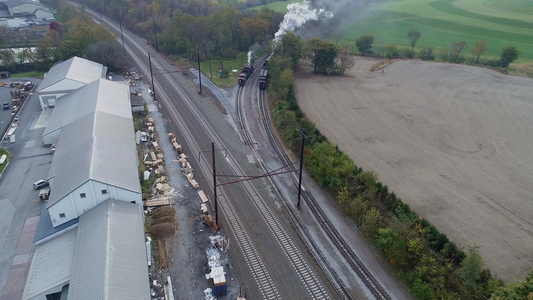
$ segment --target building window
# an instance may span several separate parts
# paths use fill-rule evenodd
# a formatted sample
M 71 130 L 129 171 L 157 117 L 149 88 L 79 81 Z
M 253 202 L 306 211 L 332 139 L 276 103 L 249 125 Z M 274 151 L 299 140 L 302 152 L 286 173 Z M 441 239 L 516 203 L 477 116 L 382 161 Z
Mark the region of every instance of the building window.
M 60 213 L 59 215 L 60 219 L 62 219 L 66 217 L 65 213 Z
M 105 189 L 103 190 L 101 190 L 102 195 L 106 195 L 107 194 L 107 190 Z
M 80 193 L 80 198 L 86 198 L 86 193 Z

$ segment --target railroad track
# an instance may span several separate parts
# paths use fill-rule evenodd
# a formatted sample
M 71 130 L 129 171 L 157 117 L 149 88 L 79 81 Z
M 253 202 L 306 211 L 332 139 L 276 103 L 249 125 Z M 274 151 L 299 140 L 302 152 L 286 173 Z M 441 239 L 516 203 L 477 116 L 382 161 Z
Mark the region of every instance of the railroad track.
M 302 198 L 309 208 L 339 252 L 353 271 L 357 274 L 373 296 L 377 299 L 392 299 L 385 289 L 381 285 L 368 270 L 356 254 L 344 240 L 340 234 L 326 216 L 311 193 L 303 189 L 302 192 Z M 260 112 L 262 121 L 264 128 L 273 147 L 284 165 L 294 171 L 294 168 L 272 129 L 269 112 L 265 98 L 265 91 L 260 91 Z M 351 297 L 344 288 L 341 280 L 332 268 L 326 263 L 322 263 L 321 265 L 327 274 L 332 276 L 332 283 L 340 297 L 344 299 L 351 299 Z M 287 210 L 292 213 L 295 222 L 300 223 L 292 207 Z M 322 254 L 318 251 L 319 259 Z M 297 184 L 296 179 L 293 183 Z
M 200 152 L 203 148 L 198 144 L 193 136 L 198 134 L 190 131 L 187 125 L 182 119 L 176 107 L 177 103 L 170 101 L 178 96 L 181 101 L 180 106 L 185 106 L 191 114 L 191 118 L 196 119 L 207 136 L 220 148 L 226 148 L 223 142 L 194 105 L 182 88 L 174 84 L 174 80 L 170 74 L 163 74 L 163 80 L 154 82 L 160 98 L 184 135 L 185 142 L 192 151 Z M 227 195 L 221 190 L 220 208 L 228 220 L 229 226 L 237 239 L 238 245 L 245 258 L 260 292 L 264 299 L 280 299 L 279 294 L 254 245 L 244 226 L 239 220 L 236 211 L 229 201 Z M 242 183 L 246 191 L 260 211 L 263 218 L 275 236 L 291 263 L 299 275 L 313 299 L 329 299 L 324 290 L 296 249 L 273 214 L 265 204 L 253 186 L 248 183 Z M 337 238 L 332 239 L 340 250 L 341 249 L 346 260 L 361 277 L 377 299 L 390 299 L 380 286 L 356 256 L 337 234 Z M 142 61 L 137 55 L 138 50 L 142 53 L 153 52 L 153 63 L 155 68 L 166 69 L 157 59 L 157 53 L 148 47 L 143 47 L 144 43 L 139 39 L 132 38 L 129 34 L 124 34 L 126 42 L 125 49 L 129 56 L 147 77 L 150 73 L 144 57 Z M 315 214 L 320 214 L 320 210 L 316 204 L 316 200 L 308 193 L 304 191 L 304 198 L 311 208 Z M 244 174 L 230 153 L 227 158 L 230 166 L 236 174 Z M 271 141 L 281 158 L 288 162 L 285 153 L 273 135 Z M 115 31 L 119 32 L 118 26 L 104 18 L 104 23 Z M 161 81 L 167 81 L 167 85 L 173 86 L 170 91 L 162 89 Z M 210 178 L 209 170 L 202 168 L 198 168 L 206 178 Z M 245 142 L 253 149 L 253 139 L 248 135 Z M 329 223 L 323 213 L 318 219 L 325 225 Z M 246 132 L 246 122 L 242 118 L 241 133 Z M 97 22 L 99 18 L 94 12 L 86 9 L 92 13 Z M 272 130 L 269 125 L 264 127 L 267 132 Z M 268 112 L 263 117 L 264 121 L 269 118 Z M 333 232 L 335 229 L 324 229 L 328 232 Z M 241 109 L 237 115 L 244 116 Z M 358 263 L 353 263 L 352 259 Z
M 243 105 L 242 101 L 244 101 L 244 87 L 239 87 L 236 97 L 236 109 L 235 107 L 240 134 L 242 138 L 244 144 L 250 147 L 254 147 L 254 143 L 252 138 L 247 128 L 245 114 L 243 110 Z
M 230 228 L 236 238 L 236 242 L 244 257 L 260 293 L 263 298 L 269 300 L 281 299 L 280 295 L 265 265 L 245 227 L 239 219 L 235 209 L 222 189 L 219 199 L 219 206 L 226 217 Z M 180 106 L 185 106 L 190 112 L 190 116 L 197 120 L 211 140 L 220 148 L 225 148 L 221 140 L 213 129 L 208 124 L 181 87 L 175 84 L 171 84 L 172 88 L 171 90 L 162 89 L 161 82 L 166 81 L 173 83 L 173 80 L 170 74 L 163 74 L 163 80 L 155 82 L 159 99 L 165 106 L 176 123 L 183 135 L 186 145 L 194 151 L 199 152 L 203 150 L 193 137 L 194 133 L 190 132 L 190 129 L 184 121 L 177 109 L 177 102 L 171 100 L 179 96 L 181 101 Z M 155 68 L 163 70 L 164 68 L 158 60 L 155 52 L 148 47 L 142 47 L 143 43 L 132 37 L 128 34 L 124 35 L 126 41 L 125 48 L 129 58 L 135 63 L 140 71 L 148 78 L 150 73 L 146 61 L 145 57 L 140 58 L 136 53 L 140 53 L 153 52 L 152 57 L 152 63 Z M 205 178 L 210 178 L 210 171 L 205 168 L 196 168 L 202 172 Z M 104 17 L 104 23 L 116 31 L 118 30 L 117 26 L 111 23 Z M 232 161 L 229 165 L 233 166 L 237 164 L 234 158 L 230 156 Z M 95 13 L 90 11 L 95 18 Z
M 316 261 L 324 272 L 340 298 L 349 300 L 354 299 L 346 288 L 342 280 L 328 261 L 327 257 L 324 254 L 311 236 L 298 215 L 296 213 L 292 204 L 288 201 L 281 201 L 292 224 L 296 227 L 296 231 L 300 234 L 302 240 L 315 258 Z M 260 91 L 259 100 L 259 105 L 262 122 L 268 136 L 269 140 L 273 140 L 278 141 L 271 127 L 270 119 L 268 113 L 268 108 L 265 99 L 265 91 Z M 269 178 L 274 189 L 279 198 L 283 200 L 283 194 L 276 183 L 273 182 L 272 178 Z M 279 156 L 280 151 L 285 153 L 283 149 L 275 149 Z M 282 147 L 278 142 L 276 147 Z
M 266 205 L 265 200 L 260 197 L 258 192 L 253 185 L 248 182 L 242 182 L 243 186 L 272 232 L 304 284 L 312 299 L 329 299 L 324 289 L 291 240 L 272 211 Z M 246 229 L 238 217 L 236 211 L 223 189 L 219 198 L 219 206 L 226 217 L 230 228 L 236 238 L 238 246 L 243 254 L 261 294 L 264 299 L 281 299 L 276 287 Z M 155 81 L 155 88 L 159 99 L 165 106 L 181 131 L 188 146 L 199 152 L 203 149 L 196 141 L 177 109 L 177 103 L 171 99 L 180 98 L 180 106 L 185 106 L 190 113 L 188 117 L 196 119 L 207 136 L 220 148 L 226 148 L 222 140 L 204 118 L 180 86 L 171 83 L 172 90 L 166 90 L 162 88 L 162 82 L 173 83 L 172 75 L 168 74 L 162 74 L 162 80 Z M 124 35 L 128 45 L 124 47 L 129 56 L 147 77 L 150 73 L 145 61 L 135 55 L 139 50 L 141 53 L 152 52 L 152 64 L 155 69 L 165 70 L 164 66 L 158 61 L 156 53 L 148 47 L 142 47 L 140 42 L 128 35 Z M 235 174 L 243 174 L 235 158 L 229 153 L 227 157 L 230 167 Z M 210 177 L 210 170 L 200 168 L 206 179 Z M 253 146 L 253 141 L 248 134 L 244 141 Z M 104 19 L 104 23 L 118 31 L 116 26 Z M 247 132 L 245 122 L 241 123 L 243 132 Z M 240 111 L 241 116 L 245 115 Z
M 219 206 L 227 219 L 229 227 L 236 239 L 238 247 L 241 251 L 252 274 L 263 299 L 281 299 L 279 293 L 255 246 L 244 225 L 237 216 L 236 210 L 223 190 L 219 198 Z M 168 91 L 158 87 L 159 95 L 175 121 L 178 122 L 181 131 L 186 133 L 188 129 L 176 109 L 175 104 L 169 100 L 173 98 L 168 93 L 175 93 L 179 95 L 182 101 L 189 109 L 193 117 L 197 119 L 212 140 L 221 148 L 225 148 L 221 140 L 212 128 L 206 122 L 179 86 L 175 85 L 173 91 Z M 194 139 L 190 138 L 186 142 L 195 149 L 202 149 L 196 143 Z M 236 163 L 229 164 L 234 169 L 235 175 L 243 172 L 235 169 Z M 209 170 L 203 170 L 204 176 L 209 179 Z M 156 60 L 151 62 L 157 67 L 162 67 Z M 146 68 L 145 74 L 150 74 Z M 231 160 L 235 163 L 235 158 Z
M 298 249 L 282 226 L 276 215 L 270 208 L 262 197 L 260 197 L 258 192 L 250 182 L 246 181 L 242 183 L 246 188 L 245 190 L 251 199 L 254 205 L 260 213 L 265 222 L 294 269 L 297 273 L 309 294 L 312 299 L 330 299 L 320 282 L 316 277 L 307 262 L 303 259 L 299 249 Z M 241 127 L 241 134 L 244 141 L 250 148 L 256 157 L 260 157 L 254 146 L 253 139 L 247 129 L 245 115 L 243 112 L 244 91 L 244 87 L 242 87 L 237 94 L 236 109 L 236 116 Z M 256 164 L 264 171 L 267 169 L 262 160 L 256 160 Z M 262 65 L 266 57 L 255 64 Z

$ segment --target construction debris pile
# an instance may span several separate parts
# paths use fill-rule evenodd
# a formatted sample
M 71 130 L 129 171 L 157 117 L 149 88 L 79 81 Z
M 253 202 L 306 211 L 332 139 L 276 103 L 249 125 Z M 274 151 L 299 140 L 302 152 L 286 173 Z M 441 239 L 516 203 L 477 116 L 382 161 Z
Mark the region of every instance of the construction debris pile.
M 210 300 L 215 299 L 215 296 L 224 295 L 227 293 L 227 287 L 224 269 L 225 260 L 221 258 L 221 252 L 226 252 L 229 246 L 229 241 L 225 240 L 223 236 L 220 235 L 210 236 L 211 245 L 206 248 L 207 264 L 209 270 L 209 274 L 205 274 L 205 278 L 209 281 L 211 288 L 204 290 L 205 298 L 206 300 Z
M 131 68 L 130 70 L 124 73 L 124 76 L 127 82 L 128 82 L 130 86 L 137 86 L 136 80 L 137 81 L 138 81 L 143 79 L 143 75 L 139 75 L 136 68 Z
M 212 233 L 216 232 L 218 228 L 218 226 L 209 213 L 207 206 L 208 200 L 207 196 L 205 194 L 201 189 L 198 193 L 198 194 L 202 202 L 200 207 L 202 214 L 201 219 L 203 223 L 207 225 L 210 229 Z
M 173 204 L 175 197 L 175 191 L 168 182 L 167 176 L 162 176 L 165 171 L 165 157 L 157 141 L 157 136 L 155 130 L 155 124 L 153 118 L 149 116 L 146 120 L 143 125 L 144 130 L 136 132 L 136 138 L 137 142 L 141 147 L 143 163 L 146 167 L 146 171 L 144 171 L 143 178 L 144 182 L 148 180 L 153 176 L 156 178 L 150 189 L 150 199 L 144 201 L 144 207 L 153 207 Z
M 191 185 L 196 189 L 199 188 L 199 185 L 193 177 L 193 169 L 190 164 L 187 160 L 187 156 L 182 152 L 182 148 L 181 146 L 177 141 L 176 137 L 174 133 L 170 132 L 168 136 L 174 148 L 178 155 L 178 160 L 181 164 L 181 168 L 182 172 L 186 177 Z
M 15 88 L 15 90 L 10 90 L 11 102 L 12 115 L 14 116 L 22 105 L 23 102 L 32 94 L 32 90 L 34 85 L 31 81 L 27 81 L 23 83 L 21 82 L 9 82 L 11 83 L 0 81 L 0 86 L 4 86 L 10 88 Z M 8 102 L 4 102 L 5 106 Z M 5 107 L 2 109 L 10 109 Z

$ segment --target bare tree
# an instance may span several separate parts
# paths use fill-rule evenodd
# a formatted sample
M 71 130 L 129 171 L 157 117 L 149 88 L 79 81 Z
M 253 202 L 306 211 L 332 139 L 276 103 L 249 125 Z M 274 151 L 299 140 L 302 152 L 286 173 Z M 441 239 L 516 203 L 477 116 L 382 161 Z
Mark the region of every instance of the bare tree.
M 471 52 L 473 56 L 475 59 L 476 63 L 479 62 L 479 59 L 482 54 L 487 51 L 487 47 L 486 42 L 485 40 L 479 40 L 481 41 L 477 41 L 475 45 L 472 49 Z
M 411 29 L 408 33 L 407 36 L 410 44 L 412 48 L 411 53 L 411 58 L 414 58 L 414 48 L 417 42 L 421 37 L 421 33 L 419 30 L 415 29 Z
M 114 72 L 120 70 L 124 64 L 122 49 L 117 41 L 112 41 L 102 40 L 88 45 L 84 53 L 84 57 L 92 61 L 98 62 L 106 66 L 108 66 L 109 70 Z
M 338 53 L 338 57 L 340 64 L 340 70 L 341 74 L 344 74 L 344 72 L 351 69 L 355 64 L 354 60 L 353 59 L 350 54 L 352 54 L 351 53 L 348 47 L 342 47 Z
M 0 52 L 0 60 L 4 61 L 3 62 L 3 65 L 9 65 L 15 62 L 15 55 L 14 51 L 10 48 L 6 49 L 1 49 Z
M 463 49 L 467 48 L 466 42 L 464 41 L 461 41 L 457 42 L 453 42 L 452 47 L 453 62 L 457 62 L 457 60 Z

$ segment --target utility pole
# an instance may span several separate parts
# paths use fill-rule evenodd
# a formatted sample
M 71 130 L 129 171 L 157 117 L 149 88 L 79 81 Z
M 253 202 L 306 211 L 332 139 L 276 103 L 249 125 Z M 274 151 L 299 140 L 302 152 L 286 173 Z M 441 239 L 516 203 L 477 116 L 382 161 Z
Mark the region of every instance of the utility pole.
M 302 142 L 300 159 L 300 163 L 299 180 L 298 191 L 297 208 L 300 208 L 301 190 L 302 177 L 303 163 L 304 154 L 305 134 L 305 129 L 302 129 Z
M 200 89 L 199 94 L 202 94 L 202 89 L 201 78 L 200 61 L 199 49 L 197 52 L 198 65 L 199 75 L 199 83 Z
M 267 177 L 277 175 L 298 172 L 295 170 L 279 171 L 288 167 L 288 166 L 283 167 L 277 170 L 261 175 L 254 175 L 250 176 L 242 175 L 230 175 L 218 174 L 218 176 L 216 172 L 215 149 L 214 142 L 212 142 L 211 147 L 212 160 L 213 178 L 214 207 L 215 215 L 215 221 L 218 227 L 218 202 L 217 187 L 255 179 Z M 229 182 L 217 183 L 217 177 L 234 177 L 241 178 Z M 302 159 L 300 163 L 300 182 L 298 196 L 298 208 L 299 206 L 299 202 L 301 186 L 301 181 L 303 154 L 302 155 Z M 303 138 L 305 138 L 305 133 L 302 133 Z M 202 156 L 199 156 L 199 161 Z M 304 143 L 305 139 L 301 142 Z M 302 154 L 303 152 L 303 146 L 302 148 Z M 224 150 L 222 149 L 216 149 L 219 150 Z
M 153 76 L 151 60 L 151 56 L 149 52 L 148 53 L 149 61 L 150 75 L 151 77 L 152 89 L 154 101 L 156 100 L 156 95 L 154 83 Z
M 217 225 L 218 227 L 218 212 L 217 193 L 216 173 L 215 164 L 215 152 L 214 143 L 212 142 L 212 158 L 213 178 L 213 184 L 214 196 L 215 216 L 215 222 Z
M 155 39 L 155 45 L 157 52 L 158 50 L 158 45 L 157 34 L 155 20 L 153 20 L 153 27 Z
M 103 2 L 99 5 L 99 12 L 100 16 L 101 24 L 103 24 L 102 11 L 101 12 L 102 8 Z

